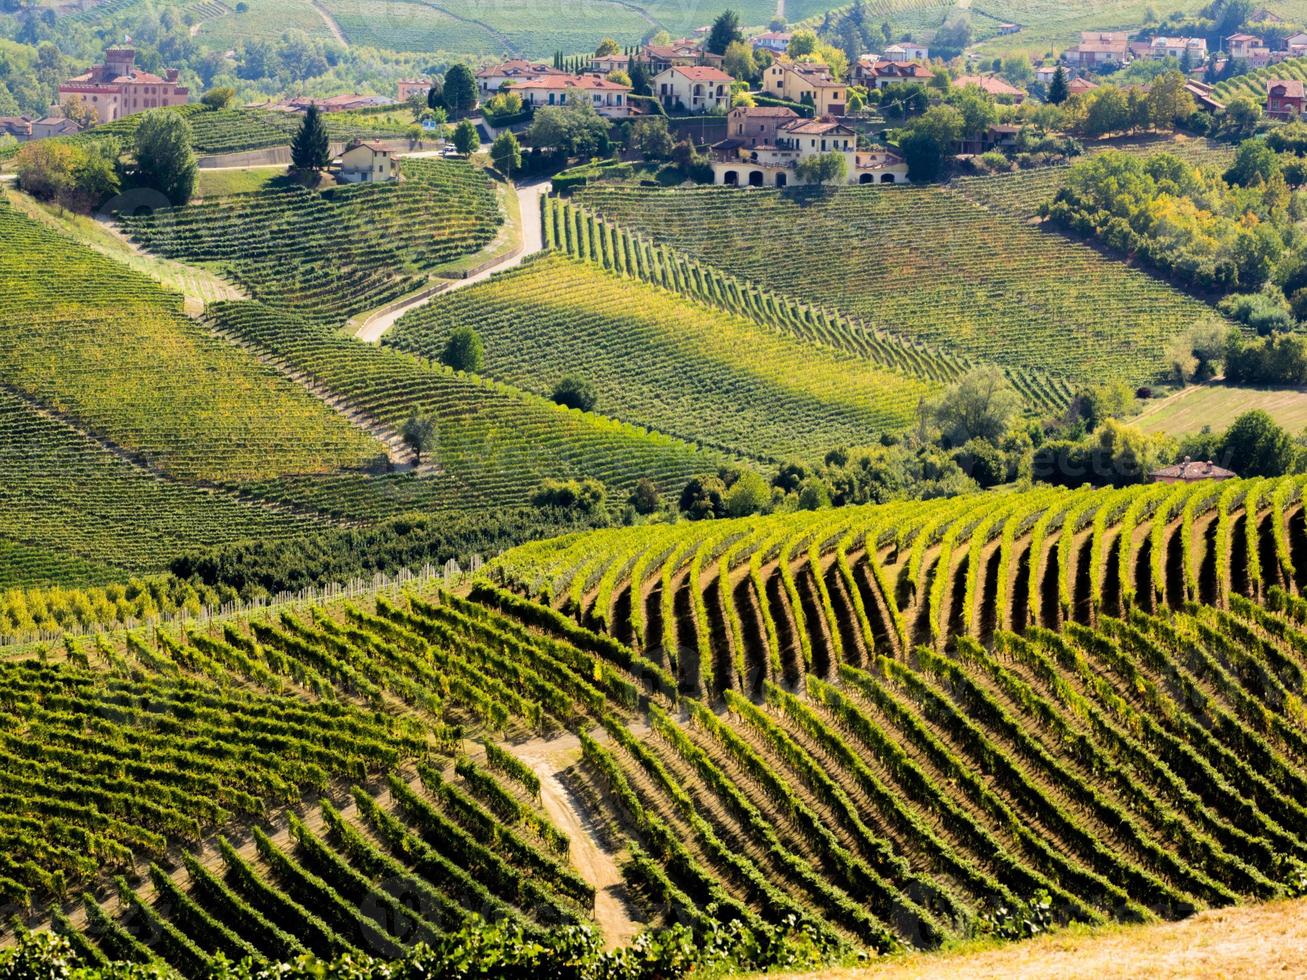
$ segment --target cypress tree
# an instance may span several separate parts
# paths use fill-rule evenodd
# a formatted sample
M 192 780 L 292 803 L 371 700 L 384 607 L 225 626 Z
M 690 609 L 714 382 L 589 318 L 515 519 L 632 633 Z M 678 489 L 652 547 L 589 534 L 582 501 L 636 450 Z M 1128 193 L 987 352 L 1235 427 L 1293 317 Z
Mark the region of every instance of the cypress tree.
M 321 114 L 316 105 L 310 105 L 299 130 L 293 140 L 291 148 L 292 165 L 296 170 L 313 171 L 321 171 L 329 165 L 330 155 L 328 135 Z
M 1048 102 L 1055 105 L 1065 102 L 1069 95 L 1067 74 L 1064 66 L 1059 65 L 1050 83 L 1048 93 Z

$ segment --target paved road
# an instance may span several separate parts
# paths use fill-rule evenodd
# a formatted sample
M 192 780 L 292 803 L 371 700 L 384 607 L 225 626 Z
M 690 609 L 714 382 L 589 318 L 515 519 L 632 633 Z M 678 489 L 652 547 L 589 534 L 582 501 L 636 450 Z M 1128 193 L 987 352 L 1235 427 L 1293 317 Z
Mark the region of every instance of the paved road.
M 364 321 L 356 334 L 359 339 L 368 342 L 376 342 L 404 315 L 429 303 L 437 296 L 484 281 L 496 273 L 517 266 L 528 256 L 540 252 L 543 248 L 541 220 L 541 198 L 548 188 L 548 181 L 537 181 L 517 186 L 516 191 L 519 200 L 523 246 L 520 251 L 465 279 L 451 280 L 448 287 L 432 294 L 418 297 L 399 306 Z

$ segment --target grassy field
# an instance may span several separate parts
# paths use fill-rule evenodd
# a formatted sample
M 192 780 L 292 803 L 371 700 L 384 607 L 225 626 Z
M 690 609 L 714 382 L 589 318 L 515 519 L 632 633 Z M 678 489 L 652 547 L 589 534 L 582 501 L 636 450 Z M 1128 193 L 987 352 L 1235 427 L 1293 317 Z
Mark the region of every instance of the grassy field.
M 252 193 L 262 190 L 275 181 L 286 176 L 286 166 L 253 167 L 236 169 L 212 169 L 200 171 L 196 194 L 198 200 Z
M 1258 409 L 1265 411 L 1292 435 L 1307 429 L 1307 388 L 1275 389 L 1239 387 L 1213 383 L 1205 385 L 1189 387 L 1169 397 L 1149 403 L 1132 422 L 1147 432 L 1160 432 L 1177 437 L 1196 433 L 1206 427 L 1219 432 L 1226 428 L 1243 412 Z

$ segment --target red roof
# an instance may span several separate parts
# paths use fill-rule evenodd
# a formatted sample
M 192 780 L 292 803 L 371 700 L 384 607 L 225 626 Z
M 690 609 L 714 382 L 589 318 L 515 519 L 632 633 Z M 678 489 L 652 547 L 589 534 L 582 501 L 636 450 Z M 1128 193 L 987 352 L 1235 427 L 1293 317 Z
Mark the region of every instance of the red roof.
M 601 90 L 608 91 L 630 91 L 631 86 L 614 82 L 605 78 L 591 75 L 552 77 L 534 78 L 519 82 L 510 83 L 512 90 L 531 89 L 546 89 L 550 90 L 569 89 Z
M 954 83 L 957 87 L 964 88 L 974 85 L 992 96 L 1025 96 L 1025 92 L 1001 79 L 991 76 L 962 75 L 958 77 Z
M 524 59 L 511 59 L 504 62 L 481 69 L 476 72 L 477 77 L 513 76 L 530 74 L 535 75 L 564 75 L 569 73 L 543 63 L 530 62 Z
M 705 66 L 671 66 L 667 71 L 681 74 L 693 81 L 718 82 L 733 82 L 735 78 L 718 68 Z
M 1210 461 L 1193 461 L 1188 456 L 1180 463 L 1160 468 L 1152 473 L 1153 479 L 1161 481 L 1183 481 L 1188 482 L 1206 480 L 1224 480 L 1236 477 L 1234 472 L 1219 466 Z
M 824 117 L 819 119 L 810 120 L 806 119 L 800 119 L 780 127 L 785 133 L 797 135 L 823 135 L 840 130 L 852 134 L 852 130 L 832 119 Z
M 783 118 L 797 118 L 798 114 L 794 110 L 780 106 L 741 106 L 731 110 L 731 115 L 742 115 L 746 118 L 768 118 L 772 117 Z
M 1267 82 L 1268 95 L 1277 87 L 1283 86 L 1284 90 L 1279 96 L 1283 98 L 1304 99 L 1304 83 L 1300 80 L 1292 80 L 1274 79 Z

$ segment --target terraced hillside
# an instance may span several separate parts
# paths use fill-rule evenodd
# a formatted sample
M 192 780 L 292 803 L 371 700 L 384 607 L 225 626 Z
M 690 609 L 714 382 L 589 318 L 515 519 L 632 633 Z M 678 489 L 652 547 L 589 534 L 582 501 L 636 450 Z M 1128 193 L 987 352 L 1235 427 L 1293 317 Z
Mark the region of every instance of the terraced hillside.
M 758 285 L 859 319 L 896 334 L 1005 365 L 1084 377 L 1148 380 L 1163 370 L 1165 344 L 1195 320 L 1212 315 L 1211 308 L 1144 274 L 1102 256 L 1089 248 L 988 210 L 955 193 L 939 188 L 753 189 L 711 188 L 669 191 L 600 184 L 580 192 L 581 201 L 607 219 Z
M 6 773 L 54 755 L 61 780 L 100 791 L 127 737 L 155 739 L 167 731 L 174 691 L 201 699 L 203 724 L 221 727 L 225 711 L 252 718 L 278 698 L 277 722 L 351 732 L 324 742 L 354 761 L 315 759 L 300 747 L 277 762 L 316 761 L 300 780 L 272 767 L 195 766 L 192 784 L 177 783 L 162 760 L 132 758 L 151 791 L 124 802 L 105 796 L 104 821 L 68 813 L 55 840 L 92 840 L 123 879 L 53 917 L 87 958 L 165 959 L 194 976 L 216 952 L 271 960 L 305 949 L 389 954 L 409 938 L 459 924 L 472 909 L 540 933 L 558 923 L 593 921 L 598 852 L 621 870 L 602 892 L 651 926 L 678 920 L 703 937 L 729 922 L 750 931 L 794 921 L 824 950 L 925 948 L 985 930 L 995 910 L 1037 902 L 1055 922 L 1146 921 L 1278 894 L 1306 853 L 1307 734 L 1298 706 L 1307 684 L 1307 603 L 1296 595 L 1306 554 L 1300 478 L 1098 492 L 1044 491 L 751 520 L 599 532 L 518 548 L 491 566 L 492 577 L 550 598 L 605 632 L 485 580 L 460 594 L 410 594 L 259 614 L 251 620 L 71 645 L 65 659 L 0 667 L 3 689 L 48 702 L 35 717 L 51 738 L 7 742 Z M 28 848 L 5 875 L 35 898 L 53 885 L 24 821 L 57 806 L 58 780 L 33 803 L 19 793 L 0 798 L 1 831 Z M 99 754 L 69 752 L 80 713 L 104 702 L 103 686 L 119 691 Z M 142 857 L 158 853 L 158 838 L 189 843 L 213 826 L 222 834 L 179 860 L 129 864 L 113 845 L 136 833 Z M 561 836 L 542 816 L 534 794 L 550 812 L 581 813 L 600 836 Z M 204 811 L 181 788 L 208 779 L 221 788 Z M 313 791 L 284 817 L 265 810 L 309 784 Z M 385 715 L 396 719 L 386 755 L 370 747 Z M 949 648 L 932 635 L 933 610 L 948 609 Z M 88 880 L 75 852 L 63 856 L 69 883 Z M 249 837 L 229 819 L 265 807 Z M 902 602 L 918 575 L 930 600 Z M 491 742 L 473 750 L 450 725 Z M 187 822 L 160 806 L 164 786 Z M 137 698 L 158 691 L 146 717 Z
M 1216 98 L 1227 101 L 1237 96 L 1247 96 L 1260 103 L 1264 103 L 1266 96 L 1266 82 L 1271 79 L 1307 80 L 1307 58 L 1291 58 L 1273 65 L 1268 65 L 1228 79 L 1215 85 L 1213 94 Z
M 459 161 L 409 160 L 402 162 L 403 181 L 383 184 L 362 184 L 319 192 L 297 187 L 273 187 L 235 199 L 156 211 L 148 215 L 121 219 L 126 230 L 145 247 L 165 257 L 209 265 L 266 303 L 337 327 L 357 313 L 371 310 L 420 287 L 437 266 L 480 249 L 492 240 L 503 218 L 492 187 L 485 173 Z
M 525 502 L 544 479 L 597 478 L 615 495 L 627 495 L 641 477 L 650 479 L 665 492 L 675 492 L 697 473 L 713 472 L 728 458 L 677 439 L 618 422 L 604 416 L 566 409 L 536 395 L 399 352 L 368 345 L 317 323 L 250 302 L 213 304 L 208 311 L 212 328 L 255 351 L 282 371 L 398 443 L 398 430 L 414 411 L 432 415 L 437 419 L 437 444 L 426 470 L 378 477 L 356 474 L 292 477 L 244 485 L 246 492 L 273 502 L 308 507 L 320 512 L 358 519 L 422 510 L 465 510 Z
M 485 375 L 548 398 L 561 378 L 577 374 L 596 386 L 600 412 L 699 442 L 765 458 L 819 460 L 832 448 L 866 444 L 880 433 L 900 433 L 911 426 L 919 403 L 942 387 L 776 332 L 757 322 L 713 308 L 663 289 L 621 278 L 560 254 L 534 260 L 485 284 L 451 293 L 405 317 L 384 339 L 384 344 L 425 357 L 438 358 L 454 328 L 473 325 L 485 346 Z

